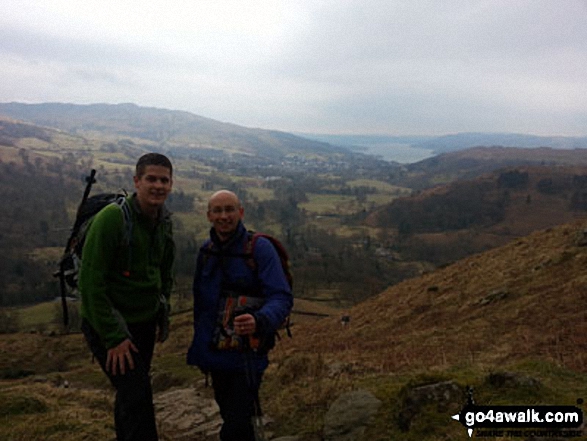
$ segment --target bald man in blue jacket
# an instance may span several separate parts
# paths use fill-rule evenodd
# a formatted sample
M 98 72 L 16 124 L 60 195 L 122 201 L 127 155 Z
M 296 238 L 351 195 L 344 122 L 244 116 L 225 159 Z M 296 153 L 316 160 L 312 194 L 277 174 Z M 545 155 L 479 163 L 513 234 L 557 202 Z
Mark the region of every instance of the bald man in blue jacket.
M 291 289 L 276 251 L 270 241 L 262 237 L 257 239 L 252 256 L 246 256 L 244 252 L 251 238 L 243 223 L 244 210 L 238 198 L 232 191 L 222 190 L 213 194 L 208 203 L 207 218 L 211 224 L 210 237 L 200 249 L 193 286 L 194 302 L 194 337 L 188 352 L 188 364 L 198 366 L 202 371 L 211 376 L 216 401 L 219 406 L 223 422 L 220 434 L 221 441 L 255 441 L 253 419 L 260 416 L 258 393 L 263 374 L 268 365 L 268 352 L 273 347 L 275 332 L 282 324 L 291 311 L 293 300 Z M 254 269 L 250 263 L 250 257 L 254 260 Z

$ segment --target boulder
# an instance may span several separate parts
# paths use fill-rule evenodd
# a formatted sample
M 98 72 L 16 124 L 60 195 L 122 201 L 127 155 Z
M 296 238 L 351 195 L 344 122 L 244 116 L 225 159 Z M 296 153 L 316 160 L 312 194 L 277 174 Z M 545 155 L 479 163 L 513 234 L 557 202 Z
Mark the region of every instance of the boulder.
M 430 404 L 435 404 L 439 412 L 446 412 L 450 405 L 460 404 L 464 402 L 465 396 L 463 389 L 453 381 L 445 381 L 432 384 L 419 386 L 408 389 L 403 400 L 399 415 L 399 426 L 402 431 L 409 431 L 412 420 L 421 412 L 424 407 Z
M 338 397 L 330 407 L 325 415 L 323 432 L 325 441 L 351 441 L 360 440 L 366 428 L 380 407 L 381 401 L 368 391 L 364 390 L 357 390 L 345 393 Z

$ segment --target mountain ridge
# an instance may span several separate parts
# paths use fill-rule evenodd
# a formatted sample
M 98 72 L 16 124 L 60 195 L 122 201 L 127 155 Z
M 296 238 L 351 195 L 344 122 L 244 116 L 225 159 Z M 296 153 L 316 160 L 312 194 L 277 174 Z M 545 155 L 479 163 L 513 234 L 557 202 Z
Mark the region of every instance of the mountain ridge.
M 444 135 L 439 137 L 416 144 L 415 147 L 433 150 L 436 154 L 482 146 L 489 147 L 497 146 L 510 147 L 519 147 L 532 148 L 545 147 L 569 149 L 574 148 L 587 148 L 587 137 L 553 136 L 543 136 L 514 133 L 495 133 L 470 132 L 466 133 L 461 133 Z
M 352 151 L 361 152 L 361 147 L 366 145 L 405 144 L 413 148 L 433 151 L 435 155 L 477 147 L 539 148 L 544 147 L 559 149 L 587 148 L 587 136 L 544 136 L 514 133 L 466 132 L 436 136 L 430 135 L 340 135 L 314 134 L 298 132 L 292 133 L 276 130 L 246 127 L 227 122 L 222 122 L 187 111 L 137 105 L 133 103 L 110 104 L 106 103 L 80 104 L 53 102 L 32 104 L 16 102 L 0 103 L 0 113 L 13 118 L 76 133 L 97 130 L 125 136 L 135 136 L 164 145 L 173 144 L 186 145 L 197 148 L 211 148 L 240 146 L 239 150 L 247 154 L 259 154 L 269 156 L 284 155 L 299 152 L 306 153 L 348 153 Z M 151 121 L 149 127 L 141 126 L 140 119 Z
M 76 134 L 88 135 L 95 131 L 107 134 L 141 139 L 167 148 L 184 147 L 209 149 L 222 148 L 244 153 L 271 157 L 282 156 L 298 152 L 307 153 L 350 153 L 346 149 L 322 142 L 309 140 L 284 132 L 243 127 L 230 123 L 221 122 L 185 111 L 163 109 L 152 107 L 142 107 L 132 103 L 114 104 L 90 104 L 86 105 L 59 103 L 26 104 L 13 102 L 0 104 L 0 114 L 16 119 L 47 127 L 56 128 Z

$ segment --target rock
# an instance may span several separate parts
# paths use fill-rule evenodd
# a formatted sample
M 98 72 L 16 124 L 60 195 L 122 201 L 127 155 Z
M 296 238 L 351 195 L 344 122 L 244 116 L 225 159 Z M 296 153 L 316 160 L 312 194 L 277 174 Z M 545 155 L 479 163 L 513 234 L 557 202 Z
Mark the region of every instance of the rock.
M 486 296 L 482 298 L 479 302 L 480 305 L 484 306 L 506 298 L 509 294 L 508 290 L 506 289 L 498 289 L 493 291 Z
M 493 386 L 498 387 L 518 387 L 531 388 L 536 389 L 541 387 L 540 381 L 526 375 L 521 374 L 512 372 L 499 372 L 490 374 L 487 378 L 487 382 Z
M 583 247 L 583 246 L 587 246 L 587 229 L 580 231 L 576 234 L 575 242 L 576 246 Z
M 451 404 L 462 404 L 465 398 L 464 391 L 459 385 L 452 381 L 445 381 L 428 385 L 420 386 L 409 389 L 403 401 L 399 416 L 399 425 L 401 430 L 408 431 L 412 421 L 421 411 L 423 407 L 429 404 L 436 404 L 439 412 L 445 412 Z
M 333 378 L 341 376 L 344 373 L 348 373 L 352 372 L 352 365 L 348 363 L 334 362 L 326 366 L 327 370 L 327 374 L 329 378 Z
M 358 390 L 341 394 L 330 407 L 325 416 L 324 423 L 324 441 L 351 441 L 360 440 L 367 426 L 381 405 L 381 401 L 368 391 L 364 390 Z
M 174 389 L 154 395 L 154 402 L 157 418 L 163 432 L 172 435 L 175 441 L 210 440 L 216 439 L 222 423 L 218 408 L 214 400 L 206 397 L 193 387 L 180 389 Z

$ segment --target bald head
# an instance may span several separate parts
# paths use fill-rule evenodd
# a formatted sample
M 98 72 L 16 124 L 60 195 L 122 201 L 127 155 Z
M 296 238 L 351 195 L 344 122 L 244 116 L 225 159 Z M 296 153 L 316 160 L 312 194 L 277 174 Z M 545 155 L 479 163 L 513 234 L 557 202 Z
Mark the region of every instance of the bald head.
M 234 205 L 239 207 L 241 206 L 240 201 L 235 193 L 228 190 L 220 190 L 214 193 L 213 193 L 208 202 L 208 210 L 210 210 L 211 206 L 218 201 L 233 201 Z
M 244 216 L 244 210 L 236 194 L 227 190 L 221 190 L 214 193 L 209 199 L 208 206 L 207 217 L 219 238 L 223 241 L 227 241 L 236 230 L 239 222 Z

